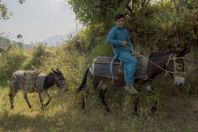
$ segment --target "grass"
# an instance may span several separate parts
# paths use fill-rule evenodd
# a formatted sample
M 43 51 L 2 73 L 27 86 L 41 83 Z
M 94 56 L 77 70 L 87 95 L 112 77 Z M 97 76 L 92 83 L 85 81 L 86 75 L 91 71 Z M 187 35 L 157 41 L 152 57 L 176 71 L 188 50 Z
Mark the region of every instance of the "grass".
M 147 110 L 149 106 L 141 106 L 140 111 L 140 116 L 138 117 L 133 114 L 132 105 L 120 105 L 118 102 L 111 100 L 111 104 L 112 112 L 110 113 L 106 112 L 96 96 L 90 96 L 87 100 L 86 110 L 81 110 L 79 105 L 77 96 L 72 92 L 60 93 L 60 91 L 50 90 L 50 92 L 53 96 L 52 102 L 43 110 L 40 109 L 39 99 L 37 94 L 28 94 L 29 99 L 32 104 L 33 108 L 32 110 L 29 109 L 25 101 L 21 92 L 19 92 L 15 98 L 15 106 L 14 110 L 9 109 L 8 88 L 1 88 L 0 93 L 0 107 L 1 105 L 0 114 L 0 131 L 49 131 L 82 132 L 90 132 L 94 131 L 99 132 L 108 132 L 113 131 L 118 132 L 122 131 L 127 132 L 139 131 L 144 132 L 156 132 L 161 131 L 165 132 L 176 131 L 180 132 L 183 131 L 190 132 L 198 130 L 198 103 L 197 96 L 188 97 L 184 95 L 176 96 L 162 96 L 160 100 L 159 109 L 155 114 L 150 114 Z M 127 94 L 123 90 L 123 94 Z M 112 99 L 111 97 L 106 99 Z
M 110 105 L 112 112 L 110 113 L 106 112 L 97 95 L 93 93 L 94 91 L 90 90 L 89 96 L 86 100 L 86 106 L 85 110 L 82 110 L 79 103 L 80 97 L 77 96 L 75 92 L 82 78 L 82 75 L 87 64 L 86 56 L 73 52 L 66 51 L 64 52 L 58 52 L 52 51 L 58 56 L 45 59 L 43 66 L 39 68 L 45 73 L 49 72 L 51 68 L 55 68 L 59 67 L 64 74 L 69 85 L 70 91 L 63 93 L 54 89 L 49 91 L 53 98 L 51 103 L 43 110 L 40 109 L 40 104 L 38 94 L 34 93 L 28 94 L 28 97 L 33 107 L 31 111 L 23 98 L 23 93 L 19 92 L 15 97 L 15 106 L 14 111 L 10 109 L 9 99 L 8 94 L 9 90 L 7 85 L 7 81 L 0 82 L 4 85 L 0 85 L 0 131 L 19 131 L 32 132 L 36 131 L 47 132 L 61 131 L 68 132 L 139 132 L 194 132 L 198 130 L 198 96 L 192 92 L 196 93 L 195 82 L 190 82 L 194 85 L 185 85 L 182 90 L 173 87 L 169 77 L 159 76 L 159 78 L 155 80 L 154 85 L 157 91 L 155 96 L 147 96 L 148 94 L 144 92 L 140 95 L 140 103 L 139 112 L 140 116 L 135 116 L 133 113 L 133 101 L 135 98 L 126 93 L 123 89 L 109 89 L 109 91 L 106 98 Z M 148 111 L 151 105 L 150 104 L 153 99 L 159 101 L 158 110 L 156 113 L 152 114 Z

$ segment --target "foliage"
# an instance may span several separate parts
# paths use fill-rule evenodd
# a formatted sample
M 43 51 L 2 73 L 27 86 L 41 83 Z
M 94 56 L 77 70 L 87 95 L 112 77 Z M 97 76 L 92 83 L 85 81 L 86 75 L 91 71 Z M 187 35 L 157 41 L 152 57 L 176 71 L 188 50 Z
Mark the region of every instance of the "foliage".
M 33 54 L 29 61 L 26 62 L 26 64 L 24 64 L 24 68 L 27 69 L 33 69 L 38 68 L 43 65 L 43 62 L 45 58 L 46 58 L 48 53 L 46 51 L 45 45 L 41 44 L 37 45 L 39 46 L 34 47 L 33 52 Z
M 1 41 L 0 46 L 2 48 L 6 47 L 11 44 L 10 43 L 9 39 L 6 39 L 0 36 L 0 43 Z
M 99 39 L 99 41 L 104 41 L 105 37 L 110 29 L 110 28 L 114 23 L 113 16 L 118 13 L 124 13 L 126 16 L 126 21 L 131 37 L 133 41 L 133 45 L 141 51 L 144 52 L 145 49 L 156 50 L 165 50 L 176 46 L 185 47 L 185 46 L 189 47 L 192 45 L 196 45 L 198 39 L 197 26 L 198 22 L 197 17 L 198 16 L 197 9 L 197 0 L 177 0 L 169 1 L 171 0 L 156 1 L 154 2 L 149 0 L 131 1 L 123 1 L 109 0 L 105 1 L 101 0 L 94 1 L 88 0 L 84 1 L 80 0 L 69 0 L 69 4 L 71 4 L 73 9 L 76 14 L 78 19 L 86 25 L 87 25 L 87 30 L 91 30 L 89 35 L 85 33 L 91 43 L 93 36 L 94 36 L 94 39 Z M 92 27 L 98 25 L 103 32 L 102 34 L 98 35 L 94 34 L 95 28 Z M 85 47 L 87 46 L 91 49 L 93 49 L 92 45 L 86 45 L 89 43 L 83 43 Z M 96 41 L 93 45 L 97 45 Z
M 79 34 L 75 36 L 70 40 L 68 40 L 66 45 L 65 46 L 66 50 L 68 48 L 71 50 L 77 50 L 82 53 L 86 53 L 88 55 L 92 53 L 94 49 L 95 50 L 100 50 L 104 53 L 106 50 L 107 52 L 105 53 L 109 53 L 108 50 L 112 50 L 108 48 L 106 49 L 101 49 L 98 47 L 109 47 L 106 45 L 105 36 L 105 32 L 103 27 L 101 26 L 103 25 L 89 25 L 91 26 L 87 26 L 86 28 L 79 32 Z M 100 55 L 99 53 L 98 55 Z
M 2 3 L 1 0 L 0 1 L 0 21 L 2 19 L 6 20 L 4 19 L 9 19 L 9 17 L 11 14 L 8 10 L 7 6 L 5 5 L 7 4 Z M 22 4 L 26 1 L 24 0 L 16 0 L 18 1 L 18 3 Z
M 21 68 L 22 65 L 26 58 L 26 56 L 22 55 L 21 54 L 19 50 L 18 49 L 14 49 L 13 47 L 13 49 L 6 54 L 5 54 L 3 58 L 0 58 L 0 80 L 3 79 L 1 80 L 5 80 L 9 78 L 13 72 Z
M 18 0 L 19 3 L 22 4 L 26 1 L 24 0 Z
M 111 25 L 112 23 L 113 16 L 119 12 L 123 12 L 124 7 L 122 5 L 126 3 L 121 1 L 105 0 L 70 0 L 68 1 L 72 6 L 73 10 L 76 14 L 77 18 L 86 25 L 92 25 L 104 23 L 105 28 Z
M 1 3 L 1 0 L 0 2 L 0 20 L 3 19 L 8 19 L 9 18 L 8 15 L 8 9 L 5 4 Z

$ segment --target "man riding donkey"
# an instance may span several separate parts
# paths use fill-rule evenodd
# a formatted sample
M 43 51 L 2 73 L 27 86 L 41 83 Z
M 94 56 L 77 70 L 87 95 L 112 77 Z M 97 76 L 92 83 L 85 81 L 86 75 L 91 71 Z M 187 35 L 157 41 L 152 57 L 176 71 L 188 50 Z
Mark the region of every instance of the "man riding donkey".
M 132 43 L 131 43 L 129 35 L 126 27 L 125 26 L 125 22 L 124 24 L 125 19 L 123 14 L 117 14 L 114 19 L 115 19 L 115 25 L 108 34 L 107 39 L 107 43 L 112 45 L 114 54 L 116 59 L 120 60 L 123 63 L 124 67 L 124 79 L 126 84 L 124 88 L 130 93 L 133 94 L 138 94 L 138 91 L 135 89 L 134 84 L 135 73 L 136 71 L 137 61 L 136 57 L 132 55 L 131 51 L 132 47 Z

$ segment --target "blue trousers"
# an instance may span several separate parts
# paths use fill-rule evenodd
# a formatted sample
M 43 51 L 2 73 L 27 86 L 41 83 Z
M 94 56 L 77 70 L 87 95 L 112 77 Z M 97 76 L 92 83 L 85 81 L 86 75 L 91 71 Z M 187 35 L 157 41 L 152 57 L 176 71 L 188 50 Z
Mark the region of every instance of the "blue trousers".
M 130 86 L 134 84 L 135 73 L 136 71 L 137 61 L 136 57 L 133 56 L 130 52 L 126 51 L 120 51 L 118 57 L 119 60 L 123 63 L 124 67 L 124 76 L 125 82 L 127 86 Z

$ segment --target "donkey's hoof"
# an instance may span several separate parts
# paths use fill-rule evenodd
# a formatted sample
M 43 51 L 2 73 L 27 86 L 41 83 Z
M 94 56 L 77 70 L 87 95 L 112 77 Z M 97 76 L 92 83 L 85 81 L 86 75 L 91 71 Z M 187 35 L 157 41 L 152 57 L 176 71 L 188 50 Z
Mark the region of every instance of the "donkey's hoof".
M 152 107 L 150 110 L 152 114 L 153 113 L 157 111 L 157 108 L 156 107 Z
M 83 102 L 81 106 L 81 109 L 85 109 L 85 102 Z
M 110 113 L 111 111 L 112 110 L 108 107 L 104 108 L 106 109 L 106 111 Z
M 132 115 L 136 116 L 134 117 L 139 117 L 140 116 L 138 112 L 133 112 Z

